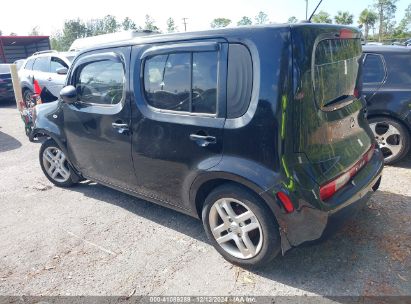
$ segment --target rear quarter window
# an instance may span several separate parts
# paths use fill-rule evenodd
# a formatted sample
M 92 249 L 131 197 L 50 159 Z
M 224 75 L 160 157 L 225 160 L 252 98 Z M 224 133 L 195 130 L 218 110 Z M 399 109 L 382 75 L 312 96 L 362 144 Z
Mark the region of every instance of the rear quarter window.
M 244 45 L 238 44 L 230 44 L 229 48 L 228 65 L 227 90 L 227 118 L 234 118 L 241 117 L 247 110 L 249 106 L 251 98 L 253 81 L 253 74 L 252 59 L 249 50 Z
M 362 52 L 361 43 L 360 39 L 326 39 L 319 42 L 316 48 L 315 53 L 313 77 L 314 81 L 314 89 L 317 102 L 320 108 L 324 108 L 333 105 L 354 95 L 354 92 L 357 82 L 360 60 Z
M 364 61 L 363 68 L 363 82 L 366 83 L 380 83 L 384 80 L 385 76 L 385 69 L 383 59 L 381 55 L 373 54 L 367 54 Z

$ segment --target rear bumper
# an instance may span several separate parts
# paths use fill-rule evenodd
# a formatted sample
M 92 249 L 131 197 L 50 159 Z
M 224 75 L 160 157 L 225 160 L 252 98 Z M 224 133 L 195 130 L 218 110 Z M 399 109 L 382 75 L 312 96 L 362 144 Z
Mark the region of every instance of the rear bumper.
M 383 156 L 380 150 L 376 149 L 372 158 L 353 179 L 351 183 L 347 185 L 333 196 L 328 202 L 320 204 L 324 207 L 321 211 L 302 199 L 299 202 L 300 208 L 289 214 L 283 214 L 277 218 L 280 228 L 282 248 L 283 253 L 290 249 L 303 243 L 320 239 L 329 235 L 333 232 L 337 231 L 347 219 L 351 217 L 370 197 L 378 188 L 381 180 L 383 165 Z

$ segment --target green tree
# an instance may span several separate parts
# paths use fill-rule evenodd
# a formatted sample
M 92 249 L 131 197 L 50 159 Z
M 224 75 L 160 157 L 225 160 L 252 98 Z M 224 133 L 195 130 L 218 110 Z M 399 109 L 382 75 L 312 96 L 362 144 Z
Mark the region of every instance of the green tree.
M 0 37 L 3 33 L 2 30 L 0 30 Z
M 297 23 L 298 21 L 298 19 L 294 16 L 292 16 L 288 18 L 287 23 Z
M 320 11 L 311 18 L 312 22 L 317 23 L 332 23 L 332 18 L 331 20 L 330 14 L 324 11 Z
M 247 17 L 248 16 L 244 16 L 237 22 L 237 26 L 247 26 L 252 25 L 252 21 L 251 18 Z
M 374 27 L 375 23 L 377 22 L 378 16 L 376 13 L 368 9 L 364 9 L 361 13 L 359 17 L 358 23 L 362 26 L 364 27 L 364 38 L 366 43 L 368 41 L 369 31 L 370 28 Z
M 123 21 L 121 25 L 124 31 L 125 30 L 137 30 L 137 26 L 133 20 L 132 20 L 128 17 L 126 17 Z
M 79 38 L 83 38 L 88 36 L 86 24 L 80 19 L 79 18 L 77 19 L 69 20 L 64 22 L 63 30 L 62 31 L 60 35 L 56 36 L 60 38 L 59 44 L 62 49 L 67 50 L 73 42 L 75 40 Z
M 103 34 L 109 33 L 113 33 L 118 31 L 119 30 L 121 26 L 114 16 L 110 15 L 107 15 L 103 18 L 102 23 L 102 30 Z
M 405 37 L 409 31 L 411 23 L 411 4 L 406 8 L 404 17 L 403 18 L 396 29 L 396 36 L 398 36 Z
M 260 11 L 255 18 L 255 23 L 258 24 L 264 24 L 268 23 L 269 19 L 268 20 L 268 15 L 262 11 Z
M 155 31 L 159 31 L 159 29 L 155 24 L 155 20 L 153 19 L 147 14 L 145 17 L 145 25 L 144 29 L 146 30 Z
M 211 22 L 210 26 L 213 28 L 223 28 L 228 26 L 231 22 L 231 20 L 226 18 L 216 18 Z
M 334 18 L 336 24 L 349 25 L 353 24 L 353 18 L 354 16 L 347 11 L 338 11 L 336 16 Z
M 167 32 L 170 33 L 176 32 L 178 29 L 173 18 L 169 17 L 171 18 L 168 18 L 166 23 L 167 25 Z
M 374 0 L 374 7 L 376 8 L 378 16 L 379 30 L 378 35 L 380 43 L 383 40 L 384 36 L 388 34 L 395 24 L 395 13 L 397 8 L 396 5 L 397 0 Z

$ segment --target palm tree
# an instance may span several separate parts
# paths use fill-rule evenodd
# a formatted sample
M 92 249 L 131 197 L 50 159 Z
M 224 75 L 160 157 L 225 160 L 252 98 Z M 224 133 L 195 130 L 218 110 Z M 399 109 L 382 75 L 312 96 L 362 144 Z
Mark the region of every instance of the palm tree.
M 359 18 L 358 23 L 363 26 L 364 26 L 364 37 L 365 43 L 366 43 L 368 39 L 368 35 L 370 27 L 373 27 L 377 21 L 378 17 L 376 13 L 370 10 L 366 9 L 364 9 L 361 13 Z
M 335 23 L 340 24 L 347 25 L 351 25 L 353 22 L 353 15 L 351 14 L 347 11 L 338 11 L 337 15 L 334 17 Z

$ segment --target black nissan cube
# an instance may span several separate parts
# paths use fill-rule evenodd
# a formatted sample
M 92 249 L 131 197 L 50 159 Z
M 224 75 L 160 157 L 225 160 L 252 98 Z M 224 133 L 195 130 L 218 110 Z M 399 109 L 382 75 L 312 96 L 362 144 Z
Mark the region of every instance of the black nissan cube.
M 39 155 L 41 167 L 48 179 L 57 186 L 69 187 L 85 178 L 201 219 L 210 242 L 225 259 L 240 266 L 261 266 L 271 261 L 275 256 L 303 243 L 321 238 L 339 221 L 367 199 L 379 187 L 383 166 L 383 157 L 365 117 L 365 102 L 359 95 L 359 67 L 362 55 L 360 33 L 357 29 L 333 25 L 313 24 L 295 24 L 223 29 L 202 32 L 152 35 L 97 46 L 82 52 L 75 59 L 68 73 L 66 84 L 58 101 L 37 106 L 31 140 L 43 140 Z

